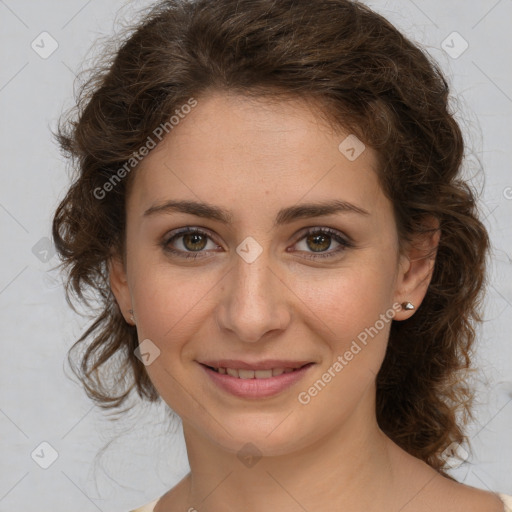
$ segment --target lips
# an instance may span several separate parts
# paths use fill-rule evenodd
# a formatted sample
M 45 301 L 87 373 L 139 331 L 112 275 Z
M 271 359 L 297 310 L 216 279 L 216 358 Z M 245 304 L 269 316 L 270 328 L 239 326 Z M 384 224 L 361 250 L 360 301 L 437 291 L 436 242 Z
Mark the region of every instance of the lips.
M 309 361 L 301 361 L 279 360 L 277 359 L 251 362 L 238 360 L 224 359 L 225 360 L 203 361 L 201 364 L 220 374 L 242 379 L 266 379 L 279 376 L 285 373 L 291 373 L 301 368 L 310 363 Z
M 296 371 L 296 369 L 289 367 L 285 368 L 281 367 L 274 368 L 261 370 L 246 369 L 238 368 L 212 367 L 208 367 L 220 374 L 226 374 L 232 377 L 243 379 L 266 379 L 278 376 L 284 373 L 290 373 Z
M 198 364 L 214 384 L 222 390 L 238 397 L 247 399 L 268 398 L 284 391 L 302 379 L 316 363 L 305 361 L 270 360 L 255 362 L 251 362 L 235 360 L 218 360 L 214 361 L 205 361 Z
M 251 370 L 255 371 L 258 370 L 266 370 L 278 368 L 285 368 L 298 369 L 312 362 L 308 360 L 298 361 L 274 359 L 270 359 L 259 361 L 247 361 L 232 359 L 222 359 L 218 360 L 210 360 L 198 361 L 202 364 L 216 369 L 221 368 L 227 368 Z

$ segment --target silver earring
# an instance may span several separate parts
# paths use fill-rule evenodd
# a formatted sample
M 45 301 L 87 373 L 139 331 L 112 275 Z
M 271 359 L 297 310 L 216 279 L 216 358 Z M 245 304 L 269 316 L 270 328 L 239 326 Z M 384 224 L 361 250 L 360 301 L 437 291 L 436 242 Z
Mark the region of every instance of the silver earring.
M 415 307 L 411 302 L 407 301 L 408 302 L 403 302 L 401 305 L 402 309 L 407 310 L 414 310 L 415 308 Z
M 131 309 L 128 311 L 130 315 L 130 318 L 134 324 L 136 323 L 135 320 L 134 313 L 132 309 Z

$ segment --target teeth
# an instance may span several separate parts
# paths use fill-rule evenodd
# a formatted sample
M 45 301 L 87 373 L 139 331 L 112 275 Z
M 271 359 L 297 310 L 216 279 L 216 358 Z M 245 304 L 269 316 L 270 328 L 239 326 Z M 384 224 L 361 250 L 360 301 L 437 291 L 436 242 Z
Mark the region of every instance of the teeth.
M 273 375 L 272 369 L 267 369 L 269 370 L 258 370 L 254 372 L 255 374 L 255 378 L 259 379 L 263 379 L 272 377 Z
M 229 368 L 226 369 L 227 374 L 233 377 L 239 377 L 238 370 Z
M 226 374 L 230 376 L 242 379 L 267 379 L 273 377 L 278 376 L 284 373 L 290 373 L 294 371 L 294 368 L 276 368 L 264 370 L 254 370 L 240 369 L 224 368 L 214 368 L 215 371 L 221 374 Z

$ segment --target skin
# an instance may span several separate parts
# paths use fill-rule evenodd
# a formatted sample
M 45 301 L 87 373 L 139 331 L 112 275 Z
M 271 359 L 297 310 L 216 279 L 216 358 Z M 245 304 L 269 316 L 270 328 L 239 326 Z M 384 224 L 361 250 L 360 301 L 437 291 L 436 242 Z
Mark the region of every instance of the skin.
M 191 472 L 159 501 L 154 512 L 176 510 L 261 512 L 265 510 L 298 511 L 339 510 L 362 511 L 503 511 L 503 506 L 495 495 L 452 482 L 396 446 L 378 427 L 375 414 L 375 379 L 386 351 L 390 322 L 305 406 L 298 401 L 298 393 L 308 390 L 365 329 L 396 304 L 408 301 L 420 308 L 433 272 L 434 258 L 424 255 L 437 247 L 439 232 L 400 253 L 393 209 L 378 183 L 376 154 L 368 147 L 352 162 L 337 149 L 348 133 L 334 130 L 320 121 L 311 105 L 298 100 L 274 103 L 218 92 L 199 98 L 197 105 L 142 162 L 133 179 L 127 201 L 126 258 L 113 257 L 110 268 L 112 289 L 127 322 L 132 322 L 128 311 L 133 308 L 139 340 L 151 339 L 161 353 L 146 369 L 161 397 L 182 419 Z M 306 377 L 275 397 L 256 399 L 236 398 L 214 386 L 197 361 L 217 358 L 302 360 L 315 362 Z M 275 228 L 274 220 L 281 207 L 339 199 L 367 210 L 367 216 L 351 211 L 297 220 Z M 230 224 L 179 212 L 161 212 L 144 216 L 145 211 L 170 199 L 206 202 L 232 211 Z M 189 260 L 168 254 L 163 247 L 177 228 L 199 227 L 208 235 L 183 247 L 183 236 L 170 243 L 177 250 L 192 253 L 196 242 L 205 257 Z M 307 239 L 303 231 L 308 227 L 333 229 L 353 243 L 336 254 L 339 243 L 327 234 L 329 244 Z M 249 235 L 262 247 L 262 253 L 250 265 L 236 253 L 237 246 Z M 250 441 L 262 455 L 255 465 L 247 468 L 236 455 Z M 408 318 L 416 312 L 400 310 L 393 316 L 397 322 Z M 334 256 L 312 260 L 320 248 Z

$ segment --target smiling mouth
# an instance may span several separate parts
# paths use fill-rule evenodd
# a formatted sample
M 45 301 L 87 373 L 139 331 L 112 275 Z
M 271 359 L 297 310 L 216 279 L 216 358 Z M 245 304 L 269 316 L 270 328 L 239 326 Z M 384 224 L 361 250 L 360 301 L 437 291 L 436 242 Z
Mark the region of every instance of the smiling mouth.
M 297 368 L 283 367 L 278 367 L 269 369 L 259 370 L 243 369 L 219 367 L 214 367 L 206 365 L 202 365 L 209 369 L 223 375 L 228 375 L 235 378 L 242 379 L 268 379 L 273 377 L 277 377 L 283 374 L 292 373 L 302 369 L 313 364 L 314 363 L 308 363 Z

